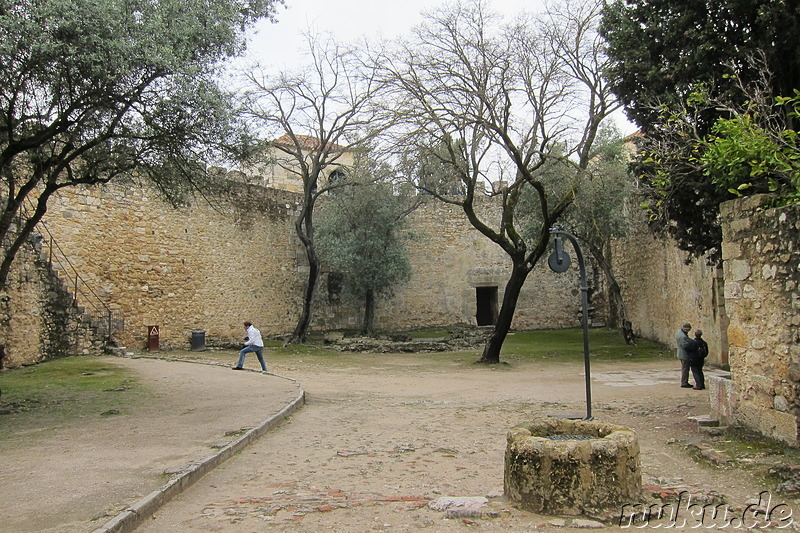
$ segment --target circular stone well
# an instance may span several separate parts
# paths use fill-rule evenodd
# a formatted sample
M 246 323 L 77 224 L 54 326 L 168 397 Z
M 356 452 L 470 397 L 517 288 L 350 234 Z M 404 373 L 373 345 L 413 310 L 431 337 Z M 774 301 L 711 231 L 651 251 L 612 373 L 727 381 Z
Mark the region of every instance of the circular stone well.
M 593 421 L 548 418 L 519 425 L 511 429 L 508 435 L 505 462 L 504 491 L 507 497 L 527 510 L 543 514 L 564 515 L 580 515 L 620 509 L 623 504 L 640 502 L 641 492 L 641 472 L 638 439 L 634 431 L 625 427 Z

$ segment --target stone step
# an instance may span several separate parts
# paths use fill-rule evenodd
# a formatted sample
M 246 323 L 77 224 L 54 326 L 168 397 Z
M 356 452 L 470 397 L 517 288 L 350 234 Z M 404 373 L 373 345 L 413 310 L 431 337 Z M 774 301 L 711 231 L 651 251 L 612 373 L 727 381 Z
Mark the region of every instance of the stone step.
M 728 426 L 700 426 L 699 431 L 707 435 L 712 436 L 722 436 L 726 434 L 728 430 Z
M 688 420 L 692 420 L 697 422 L 699 427 L 718 427 L 720 424 L 719 420 L 715 418 L 710 415 L 699 415 L 695 416 L 691 416 L 687 417 Z

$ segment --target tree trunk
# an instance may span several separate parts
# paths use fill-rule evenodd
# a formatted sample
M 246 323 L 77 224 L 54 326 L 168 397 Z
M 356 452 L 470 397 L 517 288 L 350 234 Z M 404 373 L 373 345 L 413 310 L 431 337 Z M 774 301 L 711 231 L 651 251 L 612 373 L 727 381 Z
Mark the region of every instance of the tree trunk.
M 303 299 L 302 311 L 291 337 L 287 340 L 285 344 L 296 343 L 302 343 L 306 340 L 312 317 L 312 307 L 313 299 L 319 275 L 319 261 L 315 260 L 309 264 L 309 274 L 305 288 Z
M 7 282 L 11 266 L 16 255 L 33 231 L 36 226 L 44 216 L 47 210 L 47 202 L 54 190 L 50 188 L 45 188 L 38 198 L 36 208 L 32 214 L 25 220 L 20 222 L 21 227 L 17 231 L 15 235 L 9 239 L 8 245 L 3 247 L 3 258 L 0 264 L 0 289 L 5 289 Z M 9 238 L 9 233 L 8 229 L 11 224 L 3 228 L 5 238 Z M 12 220 L 12 216 L 7 220 Z
M 320 271 L 320 262 L 316 254 L 313 238 L 313 203 L 310 207 L 306 207 L 304 212 L 298 218 L 295 225 L 297 234 L 304 246 L 309 268 L 308 276 L 303 296 L 302 311 L 294 331 L 284 344 L 297 343 L 302 343 L 306 340 L 312 317 L 313 310 L 312 306 Z
M 373 334 L 374 326 L 374 321 L 375 301 L 374 292 L 370 289 L 368 289 L 365 296 L 365 300 L 364 321 L 362 331 L 362 335 L 366 336 L 370 336 Z
M 510 277 L 505 287 L 503 300 L 494 328 L 491 333 L 484 348 L 483 354 L 478 362 L 486 364 L 498 364 L 500 361 L 500 351 L 511 326 L 519 296 L 524 283 L 530 270 L 526 268 L 524 264 L 518 265 L 515 264 Z
M 610 295 L 615 304 L 617 311 L 618 326 L 625 342 L 629 345 L 635 345 L 635 338 L 633 332 L 632 324 L 627 318 L 626 308 L 622 297 L 620 285 L 617 281 L 610 264 L 601 248 L 588 242 L 589 249 L 603 272 L 606 278 Z

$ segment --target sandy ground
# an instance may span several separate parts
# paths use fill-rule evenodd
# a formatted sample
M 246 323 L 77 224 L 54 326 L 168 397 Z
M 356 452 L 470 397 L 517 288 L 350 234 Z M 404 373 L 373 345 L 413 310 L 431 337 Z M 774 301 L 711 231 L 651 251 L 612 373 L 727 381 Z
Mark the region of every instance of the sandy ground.
M 503 461 L 508 429 L 536 416 L 585 414 L 585 380 L 574 364 L 552 363 L 494 368 L 456 363 L 428 368 L 421 357 L 363 355 L 365 363 L 349 368 L 300 362 L 270 371 L 297 379 L 307 395 L 305 408 L 177 497 L 137 530 L 144 533 L 187 531 L 257 532 L 264 531 L 412 532 L 569 530 L 593 524 L 539 516 L 514 508 L 503 496 Z M 1 531 L 90 531 L 108 518 L 89 521 L 105 510 L 130 502 L 132 492 L 144 493 L 164 482 L 152 483 L 154 475 L 197 454 L 204 454 L 225 432 L 257 423 L 295 394 L 291 381 L 199 365 L 126 359 L 118 361 L 162 385 L 162 396 L 146 417 L 114 421 L 115 427 L 93 427 L 89 433 L 69 428 L 35 449 L 5 452 L 0 463 L 2 488 L 0 527 Z M 592 413 L 598 420 L 622 424 L 636 430 L 640 443 L 644 483 L 687 487 L 700 492 L 718 492 L 739 508 L 765 488 L 761 479 L 745 468 L 712 466 L 692 459 L 683 443 L 708 439 L 687 416 L 708 414 L 707 392 L 678 388 L 678 363 L 662 361 L 652 363 L 594 364 L 592 371 Z M 442 496 L 487 496 L 496 518 L 447 519 L 443 512 L 431 510 L 426 504 Z M 116 479 L 107 475 L 115 468 L 125 472 Z
M 110 362 L 132 369 L 149 390 L 141 405 L 114 416 L 101 416 L 97 413 L 89 413 L 77 423 L 38 435 L 15 435 L 5 441 L 0 460 L 0 531 L 9 533 L 32 532 L 64 533 L 94 531 L 118 512 L 169 481 L 165 471 L 175 470 L 212 455 L 215 448 L 229 443 L 241 434 L 242 428 L 255 426 L 297 397 L 299 387 L 291 381 L 254 372 L 232 372 L 231 368 L 143 359 L 105 358 Z

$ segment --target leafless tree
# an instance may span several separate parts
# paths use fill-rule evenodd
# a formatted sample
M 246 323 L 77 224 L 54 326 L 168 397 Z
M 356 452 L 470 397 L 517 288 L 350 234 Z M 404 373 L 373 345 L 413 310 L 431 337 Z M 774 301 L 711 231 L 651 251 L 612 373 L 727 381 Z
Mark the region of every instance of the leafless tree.
M 587 171 L 591 151 L 600 123 L 618 108 L 601 76 L 604 64 L 601 39 L 596 32 L 601 3 L 595 1 L 563 3 L 551 6 L 546 15 L 522 17 L 512 24 L 506 24 L 488 9 L 488 2 L 478 0 L 454 5 L 432 12 L 415 32 L 415 37 L 379 60 L 384 78 L 394 88 L 392 105 L 402 126 L 395 140 L 399 147 L 435 158 L 454 171 L 462 183 L 463 196 L 443 195 L 432 189 L 426 191 L 444 202 L 460 205 L 472 226 L 503 249 L 512 263 L 496 322 L 480 360 L 486 363 L 499 363 L 501 347 L 511 326 L 519 294 L 529 273 L 546 251 L 550 237 L 550 228 L 572 201 L 577 178 Z M 499 220 L 482 215 L 480 207 L 482 196 L 497 196 L 503 208 Z M 552 175 L 552 165 L 564 166 L 564 182 L 553 188 L 541 175 L 546 165 Z M 522 194 L 531 194 L 534 198 L 535 212 L 520 209 Z
M 270 139 L 265 157 L 289 174 L 296 176 L 302 184 L 302 206 L 295 223 L 296 233 L 304 247 L 309 269 L 303 297 L 303 306 L 295 329 L 287 342 L 305 342 L 312 318 L 312 303 L 320 271 L 320 262 L 314 246 L 314 211 L 317 200 L 324 192 L 339 185 L 326 179 L 332 170 L 346 168 L 349 155 L 357 155 L 374 139 L 379 109 L 371 104 L 381 89 L 373 70 L 364 62 L 360 51 L 336 43 L 330 38 L 307 34 L 309 64 L 305 70 L 269 75 L 262 69 L 254 69 L 246 74 L 249 86 L 245 105 L 256 126 Z

